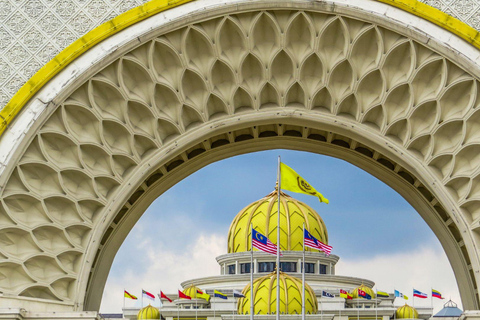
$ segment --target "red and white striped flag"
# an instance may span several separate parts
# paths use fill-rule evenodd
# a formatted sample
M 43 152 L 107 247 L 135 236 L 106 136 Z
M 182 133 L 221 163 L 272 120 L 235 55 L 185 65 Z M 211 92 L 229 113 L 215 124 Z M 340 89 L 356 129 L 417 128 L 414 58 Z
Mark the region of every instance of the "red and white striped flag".
M 333 247 L 325 244 L 320 241 L 311 235 L 308 231 L 309 230 L 304 229 L 304 238 L 305 246 L 325 252 L 326 256 L 330 255 Z
M 155 301 L 155 296 L 152 294 L 142 289 L 142 295 L 147 298 L 153 301 Z
M 253 247 L 265 252 L 275 255 L 277 254 L 277 246 L 270 241 L 267 237 L 253 229 L 252 230 L 252 243 Z M 282 255 L 281 252 L 280 255 Z

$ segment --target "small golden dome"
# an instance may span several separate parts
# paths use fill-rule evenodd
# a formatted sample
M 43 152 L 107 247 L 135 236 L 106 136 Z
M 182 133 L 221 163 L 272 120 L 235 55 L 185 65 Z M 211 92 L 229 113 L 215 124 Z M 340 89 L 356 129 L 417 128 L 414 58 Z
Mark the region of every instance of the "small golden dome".
M 158 309 L 150 305 L 147 305 L 149 306 L 143 308 L 138 312 L 137 316 L 137 320 L 156 319 L 160 319 L 160 313 Z
M 396 314 L 396 318 L 399 319 L 418 319 L 418 313 L 416 309 L 406 304 L 405 305 L 398 308 L 397 307 Z
M 373 298 L 377 297 L 376 296 L 375 292 L 370 288 L 363 284 L 361 285 L 350 292 L 353 296 L 353 298 L 363 298 L 358 295 L 358 291 L 361 290 L 362 290 L 372 297 Z
M 277 244 L 277 231 L 278 192 L 276 190 L 263 198 L 250 204 L 239 212 L 233 220 L 228 233 L 228 253 L 232 253 L 250 251 L 251 243 L 250 237 L 251 231 L 251 224 L 259 232 L 265 235 L 275 244 Z M 294 251 L 303 251 L 303 226 L 304 222 L 307 230 L 316 238 L 326 244 L 328 244 L 328 234 L 324 222 L 317 212 L 303 202 L 297 200 L 282 192 L 281 191 L 280 226 L 282 235 L 281 238 L 281 250 Z M 316 249 L 306 248 L 307 251 L 311 251 L 318 252 Z
M 197 287 L 192 284 L 193 285 L 191 285 L 183 290 L 182 292 L 193 299 L 205 299 L 205 297 L 198 294 L 198 298 L 197 296 L 197 292 L 198 290 L 202 292 L 204 291 Z
M 254 314 L 276 314 L 277 283 L 276 272 L 273 272 L 254 281 L 253 285 L 254 291 Z M 302 282 L 295 277 L 290 276 L 284 273 L 280 272 L 280 314 L 302 314 Z M 318 302 L 314 292 L 310 286 L 305 283 L 305 310 L 306 314 L 313 314 L 317 313 Z M 238 302 L 238 314 L 250 314 L 250 299 L 251 295 L 250 290 L 250 283 L 241 291 L 245 298 L 240 298 Z

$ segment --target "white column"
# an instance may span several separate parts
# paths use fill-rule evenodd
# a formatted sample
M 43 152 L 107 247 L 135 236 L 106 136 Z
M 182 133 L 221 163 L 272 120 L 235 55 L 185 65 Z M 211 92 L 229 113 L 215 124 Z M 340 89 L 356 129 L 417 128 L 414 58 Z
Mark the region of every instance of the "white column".
M 239 264 L 237 260 L 235 263 L 235 274 L 240 274 L 239 268 Z

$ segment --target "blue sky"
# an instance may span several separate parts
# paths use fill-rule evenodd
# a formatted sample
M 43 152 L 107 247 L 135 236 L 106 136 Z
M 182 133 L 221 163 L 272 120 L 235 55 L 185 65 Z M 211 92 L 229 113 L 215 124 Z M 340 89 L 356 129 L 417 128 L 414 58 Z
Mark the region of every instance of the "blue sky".
M 240 210 L 250 203 L 270 193 L 275 187 L 278 156 L 330 200 L 330 205 L 322 204 L 314 197 L 300 194 L 290 193 L 294 197 L 308 204 L 323 217 L 329 233 L 329 244 L 333 246 L 333 253 L 341 257 L 336 274 L 364 277 L 376 282 L 379 290 L 393 291 L 393 286 L 407 294 L 411 292 L 411 287 L 428 292 L 433 287 L 460 303 L 453 273 L 436 237 L 416 211 L 395 191 L 368 173 L 342 160 L 310 153 L 284 150 L 273 150 L 238 156 L 214 163 L 196 172 L 177 184 L 154 201 L 134 227 L 117 254 L 108 278 L 101 309 L 102 312 L 119 312 L 123 302 L 122 298 L 123 287 L 137 295 L 142 289 L 154 291 L 175 292 L 181 281 L 202 276 L 217 275 L 220 270 L 213 257 L 226 252 L 226 238 L 231 221 Z M 435 307 L 439 308 L 443 302 L 436 301 Z M 200 261 L 193 261 L 196 255 Z

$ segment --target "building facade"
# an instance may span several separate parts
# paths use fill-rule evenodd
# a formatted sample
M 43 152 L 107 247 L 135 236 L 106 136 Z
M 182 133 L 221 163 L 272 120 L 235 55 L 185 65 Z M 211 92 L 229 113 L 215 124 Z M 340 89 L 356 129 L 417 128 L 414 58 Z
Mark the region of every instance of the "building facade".
M 263 319 L 274 319 L 276 312 L 277 285 L 276 274 L 276 256 L 251 248 L 251 227 L 269 238 L 273 243 L 277 245 L 278 191 L 276 190 L 268 195 L 248 205 L 238 213 L 232 222 L 228 234 L 228 253 L 216 258 L 222 272 L 217 276 L 187 280 L 181 283 L 184 293 L 193 299 L 178 298 L 178 293 L 165 294 L 174 301 L 163 300 L 158 316 L 167 320 L 190 319 L 250 319 L 251 305 L 250 280 L 253 260 L 253 283 L 254 315 Z M 387 320 L 396 318 L 429 319 L 433 313 L 431 308 L 413 308 L 406 305 L 397 309 L 394 305 L 395 296 L 392 292 L 386 297 L 379 297 L 373 289 L 374 282 L 370 280 L 335 274 L 335 266 L 340 257 L 334 254 L 327 255 L 323 252 L 305 247 L 305 312 L 307 319 L 345 320 L 354 319 L 374 319 Z M 303 226 L 317 239 L 328 245 L 328 233 L 324 221 L 311 207 L 281 191 L 280 198 L 280 246 L 282 254 L 280 261 L 280 315 L 295 319 L 301 319 L 302 309 Z M 142 319 L 142 311 L 138 308 L 124 309 L 124 317 L 130 319 Z M 340 297 L 340 289 L 350 293 L 352 299 Z M 197 296 L 198 290 L 211 296 L 207 299 Z M 226 295 L 227 299 L 215 296 L 215 290 Z M 244 298 L 234 297 L 234 291 L 243 293 Z M 362 290 L 369 295 L 370 300 L 359 295 Z

